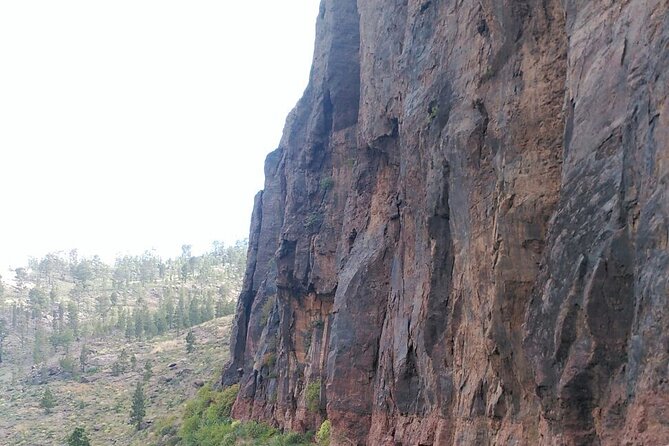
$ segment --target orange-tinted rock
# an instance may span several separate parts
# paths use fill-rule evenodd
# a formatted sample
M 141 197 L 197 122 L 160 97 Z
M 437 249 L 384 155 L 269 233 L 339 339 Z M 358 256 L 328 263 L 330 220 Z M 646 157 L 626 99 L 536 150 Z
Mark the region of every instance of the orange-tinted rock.
M 232 340 L 232 363 L 224 374 L 224 384 L 240 380 L 241 390 L 233 411 L 237 417 L 262 419 L 290 429 L 314 430 L 326 416 L 332 421 L 335 445 L 365 444 L 372 445 L 644 445 L 669 443 L 669 20 L 667 1 L 589 2 L 561 1 L 324 0 L 318 20 L 316 49 L 309 87 L 288 119 L 280 147 L 267 158 L 265 190 L 258 196 L 251 229 L 249 265 Z

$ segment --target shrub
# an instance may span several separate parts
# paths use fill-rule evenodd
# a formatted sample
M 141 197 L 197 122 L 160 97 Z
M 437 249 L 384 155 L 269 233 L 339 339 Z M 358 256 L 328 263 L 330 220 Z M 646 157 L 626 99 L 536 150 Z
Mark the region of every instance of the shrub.
M 175 416 L 171 416 L 169 417 L 157 420 L 152 427 L 152 431 L 156 432 L 159 436 L 173 436 L 178 433 L 177 420 Z
M 331 423 L 329 420 L 325 420 L 321 425 L 316 435 L 316 441 L 319 446 L 329 446 L 330 442 L 331 428 Z
M 205 385 L 198 393 L 195 398 L 187 404 L 180 432 L 181 440 L 180 446 L 234 446 L 238 444 L 277 446 L 302 446 L 312 444 L 310 440 L 311 435 L 291 433 L 282 434 L 275 428 L 263 423 L 253 421 L 247 422 L 234 421 L 230 419 L 231 410 L 239 390 L 239 385 L 234 385 L 220 391 L 213 391 L 210 385 Z
M 276 354 L 272 352 L 271 352 L 264 354 L 263 361 L 263 365 L 265 365 L 270 368 L 274 367 L 276 363 Z
M 266 424 L 254 421 L 252 421 L 245 423 L 241 424 L 239 433 L 244 437 L 260 440 L 268 440 L 272 437 L 277 435 L 278 431 L 274 428 Z
M 312 445 L 313 434 L 311 433 L 299 434 L 301 433 L 290 432 L 277 437 L 269 444 L 272 446 L 293 446 Z
M 311 412 L 318 412 L 320 405 L 320 396 L 321 380 L 319 379 L 308 384 L 306 389 L 305 396 L 305 401 L 307 409 Z
M 195 435 L 197 446 L 217 446 L 228 443 L 234 445 L 234 442 L 230 443 L 229 437 L 234 433 L 230 424 L 226 423 L 218 423 L 214 424 L 206 424 L 199 429 Z
M 314 211 L 305 218 L 304 225 L 305 229 L 312 230 L 314 230 L 318 228 L 323 222 L 323 216 L 319 213 Z
M 63 371 L 70 374 L 74 374 L 75 370 L 75 363 L 72 357 L 68 356 L 65 356 L 59 360 L 59 364 Z
M 231 411 L 239 390 L 239 384 L 228 387 L 220 392 L 213 391 L 208 384 L 201 388 L 196 397 L 187 404 L 184 417 L 184 422 L 181 428 L 181 434 L 185 445 L 205 445 L 211 438 L 219 442 L 210 443 L 216 445 L 224 443 L 224 439 L 231 431 L 220 426 L 224 425 L 228 426 Z
M 308 352 L 311 346 L 312 340 L 312 333 L 310 332 L 305 332 L 303 336 L 303 345 L 305 352 Z
M 223 390 L 218 401 L 218 413 L 221 418 L 229 418 L 231 415 L 231 411 L 238 394 L 239 390 L 239 384 L 235 384 Z
M 53 407 L 54 408 L 56 404 L 56 400 L 51 390 L 47 387 L 44 392 L 42 397 L 40 401 L 40 405 L 45 411 L 48 415 Z
M 68 446 L 90 446 L 90 441 L 83 427 L 77 427 L 67 439 Z
M 325 191 L 327 191 L 333 187 L 334 185 L 334 181 L 331 177 L 321 178 L 320 184 L 321 188 Z
M 113 376 L 118 376 L 122 374 L 123 373 L 123 369 L 120 363 L 119 362 L 115 362 L 112 364 L 112 368 L 111 372 Z
M 267 323 L 269 319 L 270 315 L 275 303 L 275 298 L 273 297 L 269 297 L 262 306 L 261 311 L 260 325 L 264 327 Z
M 199 417 L 195 416 L 190 416 L 184 420 L 180 430 L 180 436 L 183 440 L 183 444 L 187 446 L 193 446 L 197 445 L 197 434 L 199 430 L 200 426 L 200 421 Z
M 430 123 L 438 116 L 439 112 L 439 106 L 435 103 L 431 103 L 428 109 L 428 123 Z
M 184 418 L 200 417 L 203 413 L 209 406 L 213 400 L 213 392 L 210 384 L 207 384 L 198 391 L 197 395 L 186 404 Z

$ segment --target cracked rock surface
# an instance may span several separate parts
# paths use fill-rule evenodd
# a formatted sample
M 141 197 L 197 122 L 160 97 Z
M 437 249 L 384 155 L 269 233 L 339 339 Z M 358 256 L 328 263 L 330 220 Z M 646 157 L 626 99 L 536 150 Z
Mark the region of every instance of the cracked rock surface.
M 308 89 L 288 118 L 279 148 L 267 157 L 265 190 L 256 196 L 245 285 L 240 296 L 231 345 L 232 362 L 223 374 L 224 385 L 239 381 L 242 386 L 233 412 L 236 418 L 264 420 L 294 430 L 316 430 L 325 417 L 332 421 L 333 445 L 656 445 L 669 444 L 669 17 L 667 0 L 578 1 L 574 0 L 323 0 L 317 24 L 317 41 Z

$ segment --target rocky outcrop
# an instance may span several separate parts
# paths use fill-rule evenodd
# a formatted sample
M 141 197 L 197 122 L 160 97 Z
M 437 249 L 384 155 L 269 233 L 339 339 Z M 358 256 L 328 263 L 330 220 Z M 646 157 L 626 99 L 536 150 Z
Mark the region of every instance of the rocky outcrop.
M 577 2 L 572 0 L 323 0 L 318 20 L 316 46 L 309 87 L 288 119 L 280 147 L 267 158 L 265 190 L 257 197 L 251 231 L 248 269 L 232 339 L 232 363 L 222 376 L 225 384 L 239 381 L 242 387 L 233 411 L 236 417 L 262 419 L 292 430 L 315 429 L 325 417 L 332 421 L 335 445 L 650 445 L 669 444 L 669 74 L 669 4 L 666 0 Z

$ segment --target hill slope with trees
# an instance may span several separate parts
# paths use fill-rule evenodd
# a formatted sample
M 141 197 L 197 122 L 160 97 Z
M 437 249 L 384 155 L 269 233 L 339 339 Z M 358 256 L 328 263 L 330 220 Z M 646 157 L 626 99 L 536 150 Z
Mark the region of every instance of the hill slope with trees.
M 147 435 L 145 429 L 155 418 L 171 413 L 208 381 L 215 378 L 226 359 L 230 325 L 245 268 L 246 244 L 244 240 L 231 246 L 215 243 L 211 251 L 198 256 L 192 255 L 190 246 L 183 246 L 181 257 L 164 260 L 148 250 L 143 255 L 118 257 L 112 265 L 104 263 L 99 257 L 80 257 L 76 252 L 48 254 L 10 272 L 9 280 L 0 281 L 0 431 L 0 443 L 11 445 L 64 445 L 76 427 L 83 427 L 92 444 L 132 444 Z M 143 389 L 145 414 L 130 424 L 133 391 L 139 385 Z

